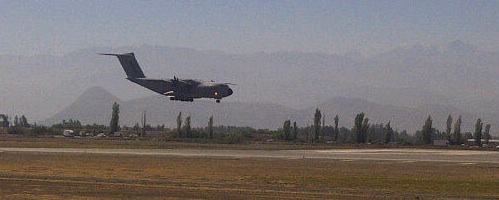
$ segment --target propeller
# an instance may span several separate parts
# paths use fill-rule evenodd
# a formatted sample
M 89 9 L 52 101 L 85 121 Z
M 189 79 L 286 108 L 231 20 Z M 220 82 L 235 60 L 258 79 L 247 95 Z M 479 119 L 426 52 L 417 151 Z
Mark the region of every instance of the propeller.
M 175 75 L 173 79 L 172 78 L 172 83 L 173 87 L 177 87 L 177 86 L 179 82 L 179 80 Z

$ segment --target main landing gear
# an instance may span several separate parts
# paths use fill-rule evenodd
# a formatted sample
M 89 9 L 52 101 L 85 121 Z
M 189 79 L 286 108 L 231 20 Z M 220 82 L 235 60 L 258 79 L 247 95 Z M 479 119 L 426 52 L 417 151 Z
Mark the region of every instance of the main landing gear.
M 172 97 L 170 97 L 170 100 L 176 101 L 189 102 L 193 102 L 193 99 L 183 99 Z

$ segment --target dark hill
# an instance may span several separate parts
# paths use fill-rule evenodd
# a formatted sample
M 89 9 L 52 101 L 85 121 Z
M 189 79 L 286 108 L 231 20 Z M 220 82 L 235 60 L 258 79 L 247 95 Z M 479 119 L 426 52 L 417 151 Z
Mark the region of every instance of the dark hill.
M 86 91 L 76 99 L 76 101 L 69 106 L 65 108 L 54 116 L 43 121 L 42 124 L 54 124 L 62 122 L 62 120 L 67 119 L 76 119 L 85 124 L 91 124 L 95 123 L 100 124 L 107 124 L 110 118 L 111 114 L 111 107 L 114 102 L 120 102 L 120 100 L 112 94 L 106 90 L 100 87 L 92 87 Z

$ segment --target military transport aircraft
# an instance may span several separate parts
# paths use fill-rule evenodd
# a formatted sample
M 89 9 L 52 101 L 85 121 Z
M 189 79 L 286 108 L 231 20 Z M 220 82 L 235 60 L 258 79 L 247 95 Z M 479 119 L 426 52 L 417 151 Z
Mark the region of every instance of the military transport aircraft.
M 216 83 L 212 81 L 206 82 L 190 79 L 178 79 L 177 77 L 167 80 L 146 78 L 137 61 L 133 53 L 119 54 L 114 54 L 102 53 L 99 55 L 105 55 L 116 56 L 119 60 L 127 76 L 127 79 L 133 82 L 160 94 L 170 97 L 170 100 L 185 101 L 191 102 L 196 98 L 214 98 L 218 104 L 222 98 L 232 95 L 233 92 L 229 85 L 234 85 L 229 83 Z

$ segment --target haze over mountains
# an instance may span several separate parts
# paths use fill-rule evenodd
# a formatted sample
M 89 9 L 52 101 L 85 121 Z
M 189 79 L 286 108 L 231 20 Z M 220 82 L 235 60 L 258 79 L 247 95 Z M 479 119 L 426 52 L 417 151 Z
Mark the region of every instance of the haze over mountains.
M 8 55 L 0 55 L 2 87 L 0 112 L 12 115 L 24 114 L 38 121 L 47 119 L 71 105 L 82 94 L 90 88 L 98 85 L 119 98 L 102 94 L 107 101 L 121 99 L 124 118 L 126 112 L 135 113 L 139 118 L 129 120 L 132 126 L 140 117 L 142 108 L 147 108 L 148 114 L 157 111 L 168 111 L 174 118 L 181 109 L 190 109 L 195 118 L 207 118 L 212 114 L 229 125 L 249 125 L 262 128 L 274 128 L 281 125 L 287 116 L 303 125 L 310 124 L 313 111 L 318 106 L 330 115 L 352 112 L 339 110 L 358 107 L 377 123 L 392 120 L 392 124 L 411 130 L 413 126 L 401 121 L 396 125 L 394 117 L 414 118 L 420 128 L 428 114 L 440 111 L 443 119 L 434 115 L 436 128 L 444 125 L 445 118 L 449 114 L 483 118 L 486 123 L 499 124 L 494 116 L 499 116 L 499 92 L 496 88 L 499 84 L 499 52 L 483 52 L 477 47 L 457 40 L 442 46 L 427 46 L 417 45 L 399 48 L 368 58 L 354 53 L 345 55 L 333 55 L 317 53 L 285 52 L 269 53 L 237 54 L 172 47 L 149 46 L 110 48 L 93 48 L 76 51 L 62 57 L 46 56 L 29 57 Z M 169 79 L 173 76 L 236 83 L 234 95 L 217 104 L 212 101 L 201 101 L 189 104 L 174 103 L 124 79 L 125 75 L 116 58 L 98 56 L 99 52 L 112 53 L 134 52 L 147 77 Z M 248 114 L 254 108 L 267 107 L 268 115 L 263 110 L 253 113 L 254 119 L 238 120 L 230 116 L 243 114 L 232 110 L 231 106 L 244 108 Z M 384 107 L 390 112 L 383 113 L 372 107 Z M 95 110 L 110 112 L 110 105 Z M 125 111 L 128 104 L 133 105 L 133 111 Z M 202 110 L 206 114 L 194 114 L 197 109 Z M 146 104 L 141 108 L 134 108 L 141 103 Z M 475 119 L 463 119 L 471 124 Z M 336 106 L 327 107 L 332 102 L 336 102 Z M 94 117 L 96 122 L 101 122 L 100 117 Z M 224 109 L 233 113 L 222 114 Z M 271 109 L 277 110 L 272 118 Z M 341 99 L 346 104 L 338 104 Z M 166 113 L 157 115 L 168 117 Z M 93 88 L 91 94 L 98 90 Z M 351 126 L 350 119 L 346 125 Z M 157 122 L 164 125 L 168 122 Z
M 172 128 L 176 126 L 176 118 L 179 112 L 183 112 L 183 117 L 191 116 L 193 127 L 205 127 L 209 118 L 212 114 L 216 125 L 250 126 L 256 128 L 265 128 L 276 129 L 282 126 L 283 121 L 288 119 L 295 121 L 301 126 L 307 126 L 313 124 L 313 115 L 317 107 L 321 109 L 326 121 L 327 125 L 332 125 L 335 114 L 340 117 L 340 126 L 352 127 L 355 115 L 363 111 L 373 123 L 386 123 L 391 120 L 392 127 L 401 131 L 406 130 L 412 133 L 420 129 L 426 118 L 430 113 L 434 118 L 434 123 L 437 128 L 445 124 L 448 114 L 453 114 L 457 119 L 457 115 L 463 115 L 463 131 L 472 130 L 474 120 L 479 116 L 465 112 L 454 107 L 438 106 L 423 106 L 412 108 L 377 104 L 361 99 L 340 97 L 332 98 L 317 106 L 313 106 L 301 109 L 294 109 L 272 103 L 258 103 L 224 102 L 219 104 L 206 100 L 200 100 L 192 102 L 182 102 L 170 101 L 165 97 L 153 96 L 125 101 L 120 100 L 109 92 L 99 87 L 93 87 L 80 96 L 75 102 L 54 116 L 42 122 L 44 124 L 60 123 L 63 119 L 78 119 L 84 124 L 109 124 L 112 104 L 116 101 L 120 103 L 120 124 L 130 126 L 141 122 L 143 112 L 147 112 L 147 122 L 154 125 L 163 124 Z M 495 116 L 487 115 L 487 119 Z

